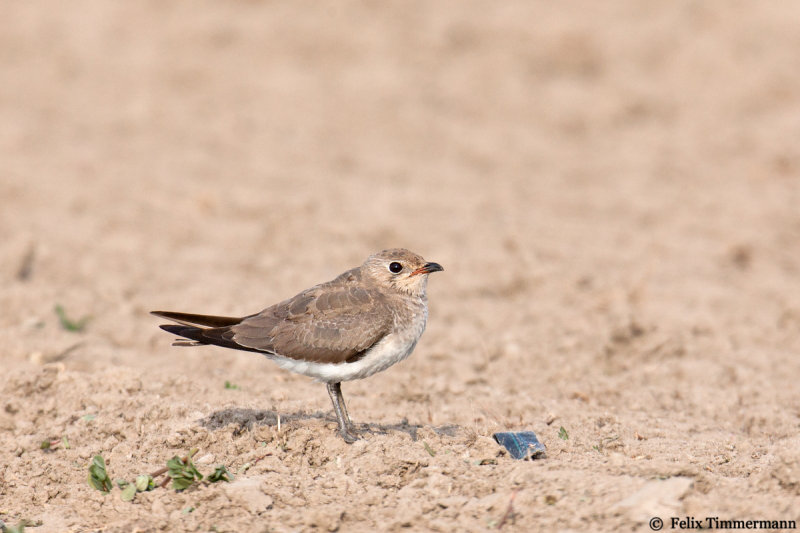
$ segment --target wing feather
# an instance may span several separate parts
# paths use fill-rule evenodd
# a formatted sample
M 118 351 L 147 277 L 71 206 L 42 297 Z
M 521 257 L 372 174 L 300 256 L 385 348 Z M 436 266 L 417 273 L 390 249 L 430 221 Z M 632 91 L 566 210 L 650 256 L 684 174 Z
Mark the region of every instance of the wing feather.
M 333 286 L 326 284 L 315 287 L 248 318 L 230 328 L 233 333 L 232 340 L 245 347 L 272 353 L 286 357 L 324 363 L 338 363 L 355 359 L 386 335 L 392 328 L 393 316 L 384 296 L 379 291 L 347 286 Z

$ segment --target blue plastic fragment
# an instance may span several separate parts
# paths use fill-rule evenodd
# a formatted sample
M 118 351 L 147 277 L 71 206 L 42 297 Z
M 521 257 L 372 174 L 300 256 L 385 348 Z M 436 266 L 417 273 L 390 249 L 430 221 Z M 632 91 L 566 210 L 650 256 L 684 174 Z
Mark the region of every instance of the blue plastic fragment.
M 527 457 L 531 459 L 539 458 L 544 456 L 546 449 L 544 445 L 540 443 L 534 432 L 530 431 L 524 431 L 522 432 L 505 432 L 495 433 L 493 436 L 498 443 L 506 448 L 514 459 L 523 459 Z

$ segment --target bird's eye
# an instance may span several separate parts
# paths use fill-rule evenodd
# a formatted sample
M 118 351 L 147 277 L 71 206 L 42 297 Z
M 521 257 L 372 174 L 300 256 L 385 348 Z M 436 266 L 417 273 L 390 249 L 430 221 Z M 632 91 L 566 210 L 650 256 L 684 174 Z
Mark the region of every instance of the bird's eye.
M 402 265 L 398 262 L 391 262 L 389 266 L 389 270 L 393 273 L 398 273 L 403 269 Z

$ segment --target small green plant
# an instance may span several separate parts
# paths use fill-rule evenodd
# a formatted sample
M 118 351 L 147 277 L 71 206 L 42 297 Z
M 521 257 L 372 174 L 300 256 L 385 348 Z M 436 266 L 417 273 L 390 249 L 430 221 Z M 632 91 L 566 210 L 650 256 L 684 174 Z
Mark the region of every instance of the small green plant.
M 138 492 L 144 492 L 149 491 L 154 489 L 155 487 L 153 476 L 149 475 L 139 475 L 136 479 L 134 484 Z
M 197 469 L 192 461 L 192 457 L 199 451 L 195 447 L 184 457 L 175 456 L 167 462 L 167 465 L 150 474 L 138 475 L 133 482 L 123 479 L 117 479 L 112 482 L 108 475 L 103 457 L 99 455 L 95 456 L 89 467 L 89 485 L 104 492 L 110 492 L 115 484 L 121 489 L 120 497 L 124 501 L 133 501 L 138 493 L 154 490 L 157 486 L 166 487 L 172 480 L 172 487 L 177 490 L 183 490 L 195 483 L 205 478 Z M 221 481 L 230 482 L 235 476 L 223 465 L 218 465 L 213 472 L 206 477 L 206 483 L 213 483 Z M 154 479 L 164 474 L 164 479 L 157 484 Z
M 201 481 L 204 477 L 197 469 L 192 461 L 192 457 L 198 450 L 193 448 L 188 455 L 182 458 L 176 455 L 167 462 L 167 466 L 169 475 L 172 480 L 172 487 L 177 490 L 183 490 L 190 486 L 196 481 Z
M 232 481 L 233 475 L 227 469 L 224 465 L 218 465 L 212 473 L 207 477 L 207 481 L 211 483 L 222 481 L 228 482 Z
M 4 533 L 24 533 L 26 525 L 28 525 L 31 523 L 27 520 L 23 520 L 15 526 L 6 526 L 0 519 L 0 530 Z
M 562 426 L 561 426 L 559 430 L 558 436 L 561 440 L 565 440 L 565 441 L 569 439 L 569 436 L 566 429 Z
M 152 475 L 139 475 L 133 483 L 131 483 L 125 480 L 117 480 L 118 486 L 122 489 L 120 497 L 121 497 L 122 501 L 132 501 L 135 497 L 137 493 L 149 491 L 155 489 L 155 484 Z
M 228 390 L 239 390 L 242 388 L 238 385 L 234 384 L 229 381 L 226 380 L 224 384 L 224 388 Z
M 78 320 L 74 320 L 68 317 L 64 308 L 59 303 L 53 308 L 58 317 L 62 328 L 68 331 L 75 332 L 80 332 L 84 330 L 90 319 L 90 316 L 85 316 Z
M 110 492 L 113 485 L 107 474 L 105 461 L 101 455 L 95 455 L 89 466 L 89 470 L 88 481 L 89 485 L 96 489 L 106 493 Z
M 427 442 L 423 441 L 423 445 L 428 454 L 432 457 L 435 457 L 436 453 L 429 445 Z
M 128 502 L 133 500 L 137 492 L 137 485 L 129 483 L 122 489 L 121 493 L 121 497 L 122 501 Z
M 65 435 L 60 438 L 55 438 L 43 440 L 40 444 L 40 449 L 46 451 L 53 451 L 57 446 L 62 445 L 66 449 L 70 449 L 70 444 Z

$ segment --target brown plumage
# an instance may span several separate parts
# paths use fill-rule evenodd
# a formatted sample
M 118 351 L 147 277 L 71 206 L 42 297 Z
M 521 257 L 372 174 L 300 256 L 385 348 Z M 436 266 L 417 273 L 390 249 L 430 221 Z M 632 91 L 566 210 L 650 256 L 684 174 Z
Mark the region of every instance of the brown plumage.
M 175 312 L 153 311 L 154 315 L 173 320 L 178 324 L 161 325 L 162 329 L 188 340 L 179 340 L 176 345 L 213 345 L 262 353 L 271 358 L 284 368 L 316 378 L 327 383 L 343 436 L 348 441 L 355 440 L 341 395 L 340 382 L 365 377 L 384 369 L 409 355 L 424 330 L 427 313 L 426 286 L 428 273 L 443 270 L 439 264 L 427 262 L 421 257 L 405 249 L 391 249 L 372 255 L 359 267 L 347 271 L 331 281 L 317 285 L 255 314 L 243 317 L 226 317 Z

